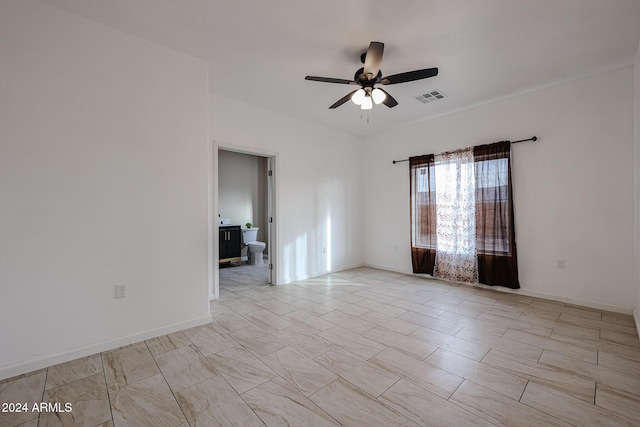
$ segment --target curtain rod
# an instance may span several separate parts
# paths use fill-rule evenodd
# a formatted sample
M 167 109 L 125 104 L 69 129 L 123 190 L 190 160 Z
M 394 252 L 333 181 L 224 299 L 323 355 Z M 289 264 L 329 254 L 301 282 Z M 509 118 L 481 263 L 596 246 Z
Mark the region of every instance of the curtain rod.
M 535 136 L 532 137 L 532 138 L 515 141 L 506 141 L 509 142 L 512 144 L 523 142 L 532 141 L 536 141 L 539 139 Z M 404 159 L 402 160 L 393 160 L 392 164 L 409 161 L 409 159 Z

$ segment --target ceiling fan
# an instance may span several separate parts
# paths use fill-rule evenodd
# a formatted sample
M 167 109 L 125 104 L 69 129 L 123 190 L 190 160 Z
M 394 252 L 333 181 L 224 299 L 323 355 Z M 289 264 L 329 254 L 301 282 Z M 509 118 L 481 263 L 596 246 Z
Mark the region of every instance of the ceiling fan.
M 365 66 L 356 71 L 353 80 L 312 76 L 306 76 L 305 80 L 333 83 L 355 85 L 359 85 L 361 89 L 357 89 L 349 93 L 328 108 L 334 109 L 342 105 L 350 99 L 364 110 L 368 110 L 372 108 L 373 104 L 378 104 L 382 103 L 390 108 L 394 107 L 399 104 L 390 94 L 383 89 L 374 86 L 377 84 L 384 85 L 396 84 L 413 81 L 433 77 L 438 75 L 438 68 L 430 68 L 406 72 L 383 77 L 380 68 L 384 47 L 384 43 L 372 41 L 367 51 L 361 55 L 361 61 Z

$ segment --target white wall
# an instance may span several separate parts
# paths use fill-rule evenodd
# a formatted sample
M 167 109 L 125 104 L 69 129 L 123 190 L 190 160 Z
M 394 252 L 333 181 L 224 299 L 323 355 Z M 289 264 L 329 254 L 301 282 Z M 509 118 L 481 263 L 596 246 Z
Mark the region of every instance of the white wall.
M 0 378 L 203 322 L 208 318 L 207 246 L 208 242 L 208 66 L 204 62 L 117 31 L 33 0 L 3 2 L 0 9 L 0 350 Z M 114 285 L 126 282 L 129 294 L 123 299 L 114 299 Z
M 285 283 L 363 264 L 362 240 L 362 155 L 360 138 L 304 122 L 212 94 L 211 99 L 211 131 L 214 141 L 221 147 L 230 147 L 251 152 L 276 154 L 275 178 L 278 191 L 276 195 L 278 262 L 278 283 Z
M 224 150 L 220 150 L 218 154 L 218 193 L 219 207 L 218 212 L 222 218 L 227 218 L 231 220 L 231 224 L 240 225 L 244 228 L 247 222 L 251 222 L 253 226 L 259 228 L 257 241 L 267 242 L 266 221 L 267 212 L 266 205 L 267 179 L 266 158 Z
M 377 231 L 365 234 L 365 264 L 410 273 L 409 176 L 407 163 L 392 165 L 392 160 L 508 139 L 516 140 L 538 135 L 540 141 L 513 145 L 514 198 L 521 292 L 555 298 L 577 303 L 630 312 L 634 298 L 633 173 L 633 67 L 627 68 L 571 82 L 497 102 L 367 138 L 365 156 L 365 229 Z M 566 270 L 556 269 L 556 259 L 566 259 Z

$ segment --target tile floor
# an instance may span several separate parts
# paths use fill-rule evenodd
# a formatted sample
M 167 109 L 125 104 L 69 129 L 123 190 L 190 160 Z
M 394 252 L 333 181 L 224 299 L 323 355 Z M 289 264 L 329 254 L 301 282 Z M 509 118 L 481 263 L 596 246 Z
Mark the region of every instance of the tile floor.
M 631 316 L 605 312 L 489 290 L 451 284 L 364 267 L 278 287 L 267 286 L 259 267 L 221 269 L 221 300 L 212 302 L 212 323 L 66 363 L 0 382 L 0 402 L 55 402 L 72 404 L 72 412 L 46 413 L 0 413 L 0 426 L 48 426 L 71 425 L 98 426 L 371 426 L 640 426 L 640 344 Z

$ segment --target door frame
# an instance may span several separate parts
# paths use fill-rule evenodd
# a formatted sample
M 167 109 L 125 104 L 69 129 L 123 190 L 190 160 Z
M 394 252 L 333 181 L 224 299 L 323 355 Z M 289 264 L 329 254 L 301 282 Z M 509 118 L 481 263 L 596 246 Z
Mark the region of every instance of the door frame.
M 211 164 L 209 176 L 209 237 L 208 241 L 209 265 L 209 300 L 219 300 L 219 265 L 217 261 L 219 257 L 219 225 L 217 220 L 219 207 L 219 183 L 218 174 L 219 150 L 229 151 L 262 157 L 269 158 L 273 170 L 271 202 L 273 207 L 271 233 L 269 240 L 268 262 L 272 265 L 271 275 L 272 279 L 272 285 L 278 285 L 279 235 L 278 223 L 279 205 L 279 182 L 277 172 L 279 161 L 279 153 L 259 148 L 218 142 L 213 140 L 210 146 L 210 157 Z

